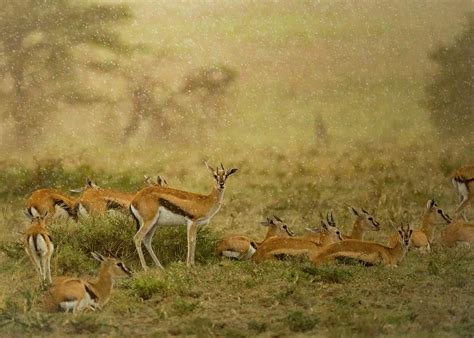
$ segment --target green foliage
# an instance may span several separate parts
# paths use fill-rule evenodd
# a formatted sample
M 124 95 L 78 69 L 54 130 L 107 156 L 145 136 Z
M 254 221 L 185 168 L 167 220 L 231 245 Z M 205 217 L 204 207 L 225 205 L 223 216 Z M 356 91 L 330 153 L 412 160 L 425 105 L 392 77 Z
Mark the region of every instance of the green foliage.
M 467 27 L 463 33 L 457 37 L 453 43 L 449 46 L 442 46 L 430 55 L 432 60 L 439 65 L 439 70 L 430 84 L 426 86 L 427 100 L 427 106 L 430 112 L 431 120 L 439 131 L 446 135 L 457 138 L 463 135 L 458 132 L 472 132 L 472 127 L 474 124 L 474 107 L 472 99 L 474 91 L 473 71 L 474 45 L 474 13 L 472 12 L 467 15 L 468 23 Z
M 285 319 L 291 331 L 296 332 L 305 332 L 310 330 L 314 328 L 319 321 L 316 317 L 305 314 L 300 311 L 294 311 L 289 313 Z
M 133 268 L 141 269 L 133 239 L 136 231 L 134 220 L 127 216 L 119 213 L 116 213 L 101 217 L 91 217 L 80 219 L 77 223 L 71 220 L 65 221 L 55 221 L 50 227 L 53 240 L 56 244 L 55 260 L 64 273 L 70 271 L 80 273 L 84 271 L 92 272 L 90 262 L 94 262 L 90 256 L 90 252 L 95 251 L 105 254 L 112 254 L 122 259 Z M 186 226 L 180 227 L 161 227 L 156 231 L 153 244 L 154 250 L 162 263 L 167 264 L 174 261 L 185 261 L 187 249 Z M 196 255 L 196 262 L 207 262 L 214 259 L 214 252 L 216 236 L 207 229 L 198 232 Z M 147 257 L 146 249 L 143 249 Z
M 145 275 L 136 277 L 132 280 L 126 284 L 126 287 L 131 290 L 133 294 L 143 300 L 147 300 L 151 299 L 155 295 L 160 293 L 165 294 L 169 288 L 169 284 L 164 280 L 152 275 Z

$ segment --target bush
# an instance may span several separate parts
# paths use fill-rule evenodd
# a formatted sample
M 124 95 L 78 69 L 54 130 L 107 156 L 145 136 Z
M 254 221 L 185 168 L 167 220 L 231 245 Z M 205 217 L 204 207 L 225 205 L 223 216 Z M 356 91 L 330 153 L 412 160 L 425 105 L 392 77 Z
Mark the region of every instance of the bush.
M 310 330 L 314 328 L 314 326 L 318 323 L 318 319 L 314 317 L 306 315 L 300 311 L 294 311 L 296 312 L 292 312 L 287 316 L 286 321 L 291 331 L 296 332 L 305 332 Z
M 473 72 L 474 42 L 474 13 L 469 13 L 468 18 L 468 27 L 462 34 L 457 37 L 452 45 L 448 46 L 442 46 L 430 55 L 430 58 L 441 67 L 432 82 L 426 86 L 426 92 L 427 96 L 426 105 L 430 112 L 430 117 L 432 122 L 439 131 L 444 135 L 450 135 L 453 137 L 460 137 L 456 131 L 465 131 L 470 133 L 474 124 L 474 106 L 472 103 L 472 97 L 474 90 Z
M 77 272 L 82 274 L 85 270 L 95 274 L 97 265 L 90 255 L 93 250 L 106 255 L 113 255 L 122 259 L 133 269 L 141 269 L 133 238 L 135 234 L 135 224 L 131 217 L 117 213 L 116 214 L 99 217 L 82 218 L 79 222 L 58 220 L 51 224 L 50 231 L 56 247 L 54 258 L 54 266 L 61 266 L 61 273 Z M 176 227 L 160 227 L 155 234 L 153 248 L 163 265 L 175 261 L 185 261 L 187 249 L 186 226 Z M 214 249 L 217 238 L 206 228 L 198 233 L 196 255 L 196 262 L 205 262 L 214 259 Z M 145 248 L 143 248 L 146 258 L 151 266 L 153 264 L 147 253 Z
M 156 278 L 155 276 L 147 275 L 148 276 L 136 277 L 126 284 L 128 289 L 132 290 L 133 294 L 143 300 L 147 300 L 152 298 L 155 295 L 159 293 L 165 293 L 169 289 L 168 284 L 164 281 Z

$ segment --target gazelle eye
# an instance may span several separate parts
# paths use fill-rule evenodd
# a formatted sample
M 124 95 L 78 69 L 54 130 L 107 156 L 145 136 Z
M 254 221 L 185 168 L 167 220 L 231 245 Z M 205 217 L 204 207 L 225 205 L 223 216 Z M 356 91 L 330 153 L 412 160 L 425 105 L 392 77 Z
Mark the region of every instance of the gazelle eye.
M 367 218 L 371 221 L 373 221 L 373 218 L 371 217 Z
M 440 209 L 438 209 L 438 213 L 441 214 L 442 214 L 442 210 Z
M 287 225 L 283 225 L 283 229 L 287 229 Z

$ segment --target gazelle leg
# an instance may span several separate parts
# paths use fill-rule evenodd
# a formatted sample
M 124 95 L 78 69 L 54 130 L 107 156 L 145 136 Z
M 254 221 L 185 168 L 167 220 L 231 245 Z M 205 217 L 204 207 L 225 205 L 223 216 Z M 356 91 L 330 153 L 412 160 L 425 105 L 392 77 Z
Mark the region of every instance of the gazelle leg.
M 148 252 L 157 266 L 163 270 L 165 270 L 164 268 L 159 261 L 159 260 L 155 254 L 152 247 L 152 240 L 155 233 L 158 227 L 156 223 L 155 223 L 148 233 L 144 236 L 143 243 Z
M 190 267 L 194 265 L 195 256 L 196 240 L 197 228 L 197 224 L 193 221 L 188 219 L 187 224 L 187 242 L 188 246 L 187 257 L 187 267 Z
M 51 259 L 54 249 L 54 247 L 52 243 L 51 244 L 51 245 L 49 253 L 47 257 L 46 266 L 46 272 L 49 284 L 50 283 L 52 283 L 51 270 Z
M 150 222 L 145 222 L 142 217 L 134 212 L 134 214 L 139 220 L 140 228 L 134 237 L 134 241 L 140 260 L 142 266 L 145 271 L 148 269 L 141 245 L 148 233 L 153 230 L 153 228 L 157 222 L 160 213 L 158 208 L 156 215 Z M 151 248 L 151 237 L 150 239 L 150 250 Z M 154 253 L 150 254 L 153 258 Z M 150 252 L 149 248 L 146 249 Z M 161 264 L 158 265 L 161 266 Z M 132 211 L 133 213 L 133 208 Z
M 460 204 L 458 206 L 455 211 L 455 218 L 459 218 L 458 217 L 461 213 L 463 217 L 467 222 L 467 218 L 464 209 L 466 207 L 469 200 L 470 199 L 466 196 L 462 196 L 462 200 Z

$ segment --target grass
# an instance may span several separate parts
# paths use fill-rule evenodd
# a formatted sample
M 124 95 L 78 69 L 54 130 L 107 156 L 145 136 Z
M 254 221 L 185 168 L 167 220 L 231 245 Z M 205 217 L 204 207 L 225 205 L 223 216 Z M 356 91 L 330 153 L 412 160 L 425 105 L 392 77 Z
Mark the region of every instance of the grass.
M 212 256 L 216 239 L 225 234 L 244 233 L 260 238 L 265 230 L 256 224 L 265 215 L 277 214 L 290 223 L 295 231 L 301 233 L 304 227 L 319 223 L 319 214 L 332 208 L 339 224 L 348 232 L 352 219 L 345 206 L 351 204 L 369 209 L 382 221 L 383 231 L 367 235 L 383 243 L 392 231 L 388 224 L 390 218 L 401 219 L 406 210 L 416 225 L 426 200 L 434 193 L 440 205 L 449 211 L 453 209 L 453 192 L 444 174 L 465 160 L 462 152 L 451 151 L 448 160 L 443 154 L 433 155 L 421 147 L 413 153 L 397 152 L 369 159 L 363 157 L 371 148 L 340 155 L 319 153 L 313 161 L 299 162 L 285 156 L 269 153 L 267 158 L 257 165 L 252 175 L 244 170 L 230 180 L 224 206 L 198 240 L 197 268 L 185 268 L 185 229 L 165 228 L 156 233 L 154 247 L 168 271 L 164 274 L 154 269 L 146 273 L 141 271 L 132 241 L 134 221 L 121 214 L 95 219 L 85 219 L 78 223 L 57 221 L 50 226 L 57 249 L 53 259 L 53 274 L 93 276 L 98 266 L 89 256 L 90 251 L 118 253 L 135 272 L 134 278 L 119 283 L 104 310 L 75 317 L 45 314 L 41 309 L 42 287 L 16 240 L 22 228 L 21 195 L 9 200 L 11 207 L 5 207 L 0 214 L 2 233 L 0 259 L 2 266 L 0 294 L 0 331 L 9 335 L 48 332 L 56 334 L 90 334 L 223 335 L 228 336 L 251 335 L 293 335 L 370 336 L 469 335 L 473 328 L 472 311 L 474 285 L 472 281 L 474 259 L 472 250 L 465 248 L 446 249 L 435 245 L 432 255 L 410 252 L 398 268 L 366 267 L 358 264 L 314 266 L 304 261 L 281 261 L 255 265 L 250 262 L 221 261 Z M 430 172 L 430 180 L 417 174 Z M 286 164 L 267 167 L 266 162 Z M 264 201 L 255 206 L 254 200 Z
M 433 196 L 449 214 L 454 210 L 456 198 L 448 178 L 453 169 L 472 162 L 472 141 L 447 141 L 436 138 L 425 110 L 418 104 L 424 95 L 422 89 L 433 68 L 426 55 L 439 41 L 448 42 L 462 29 L 469 1 L 455 3 L 411 1 L 379 4 L 372 2 L 262 2 L 177 3 L 161 1 L 132 3 L 138 19 L 124 34 L 134 41 L 151 43 L 152 52 L 165 51 L 163 59 L 142 62 L 148 73 L 178 89 L 183 76 L 195 67 L 224 63 L 236 69 L 240 75 L 225 99 L 221 124 L 201 123 L 203 116 L 177 122 L 170 140 L 152 141 L 146 127 L 126 145 L 114 139 L 128 117 L 129 103 L 120 101 L 113 107 L 65 107 L 49 124 L 36 149 L 37 158 L 8 151 L 0 163 L 0 336 L 127 335 L 264 336 L 471 336 L 474 331 L 473 309 L 474 299 L 474 256 L 471 248 L 446 249 L 435 246 L 430 256 L 410 252 L 398 268 L 365 267 L 358 264 L 314 266 L 304 261 L 270 262 L 258 265 L 247 262 L 220 261 L 212 255 L 217 238 L 230 234 L 245 234 L 260 240 L 266 230 L 257 223 L 264 217 L 275 214 L 288 222 L 296 232 L 319 224 L 320 214 L 333 209 L 338 224 L 348 233 L 353 220 L 347 210 L 348 205 L 369 209 L 382 223 L 382 230 L 366 236 L 384 244 L 392 231 L 388 220 L 399 221 L 406 212 L 416 227 L 426 201 Z M 102 311 L 75 316 L 43 313 L 40 302 L 44 290 L 17 240 L 26 224 L 22 211 L 25 196 L 34 189 L 53 186 L 65 190 L 83 185 L 86 177 L 93 177 L 101 186 L 131 191 L 143 188 L 143 174 L 164 176 L 172 187 L 203 193 L 210 190 L 211 178 L 202 161 L 240 168 L 229 180 L 223 207 L 197 240 L 197 267 L 188 270 L 185 265 L 186 247 L 184 228 L 162 228 L 155 234 L 154 247 L 167 272 L 142 272 L 132 240 L 135 224 L 127 215 L 117 215 L 74 222 L 55 221 L 50 227 L 56 249 L 52 264 L 53 273 L 93 277 L 99 265 L 90 256 L 90 251 L 118 254 L 135 272 L 133 279 L 118 282 L 109 302 Z M 320 114 L 329 133 L 325 141 L 314 137 L 314 116 Z M 123 84 L 104 80 L 104 86 L 122 96 Z

